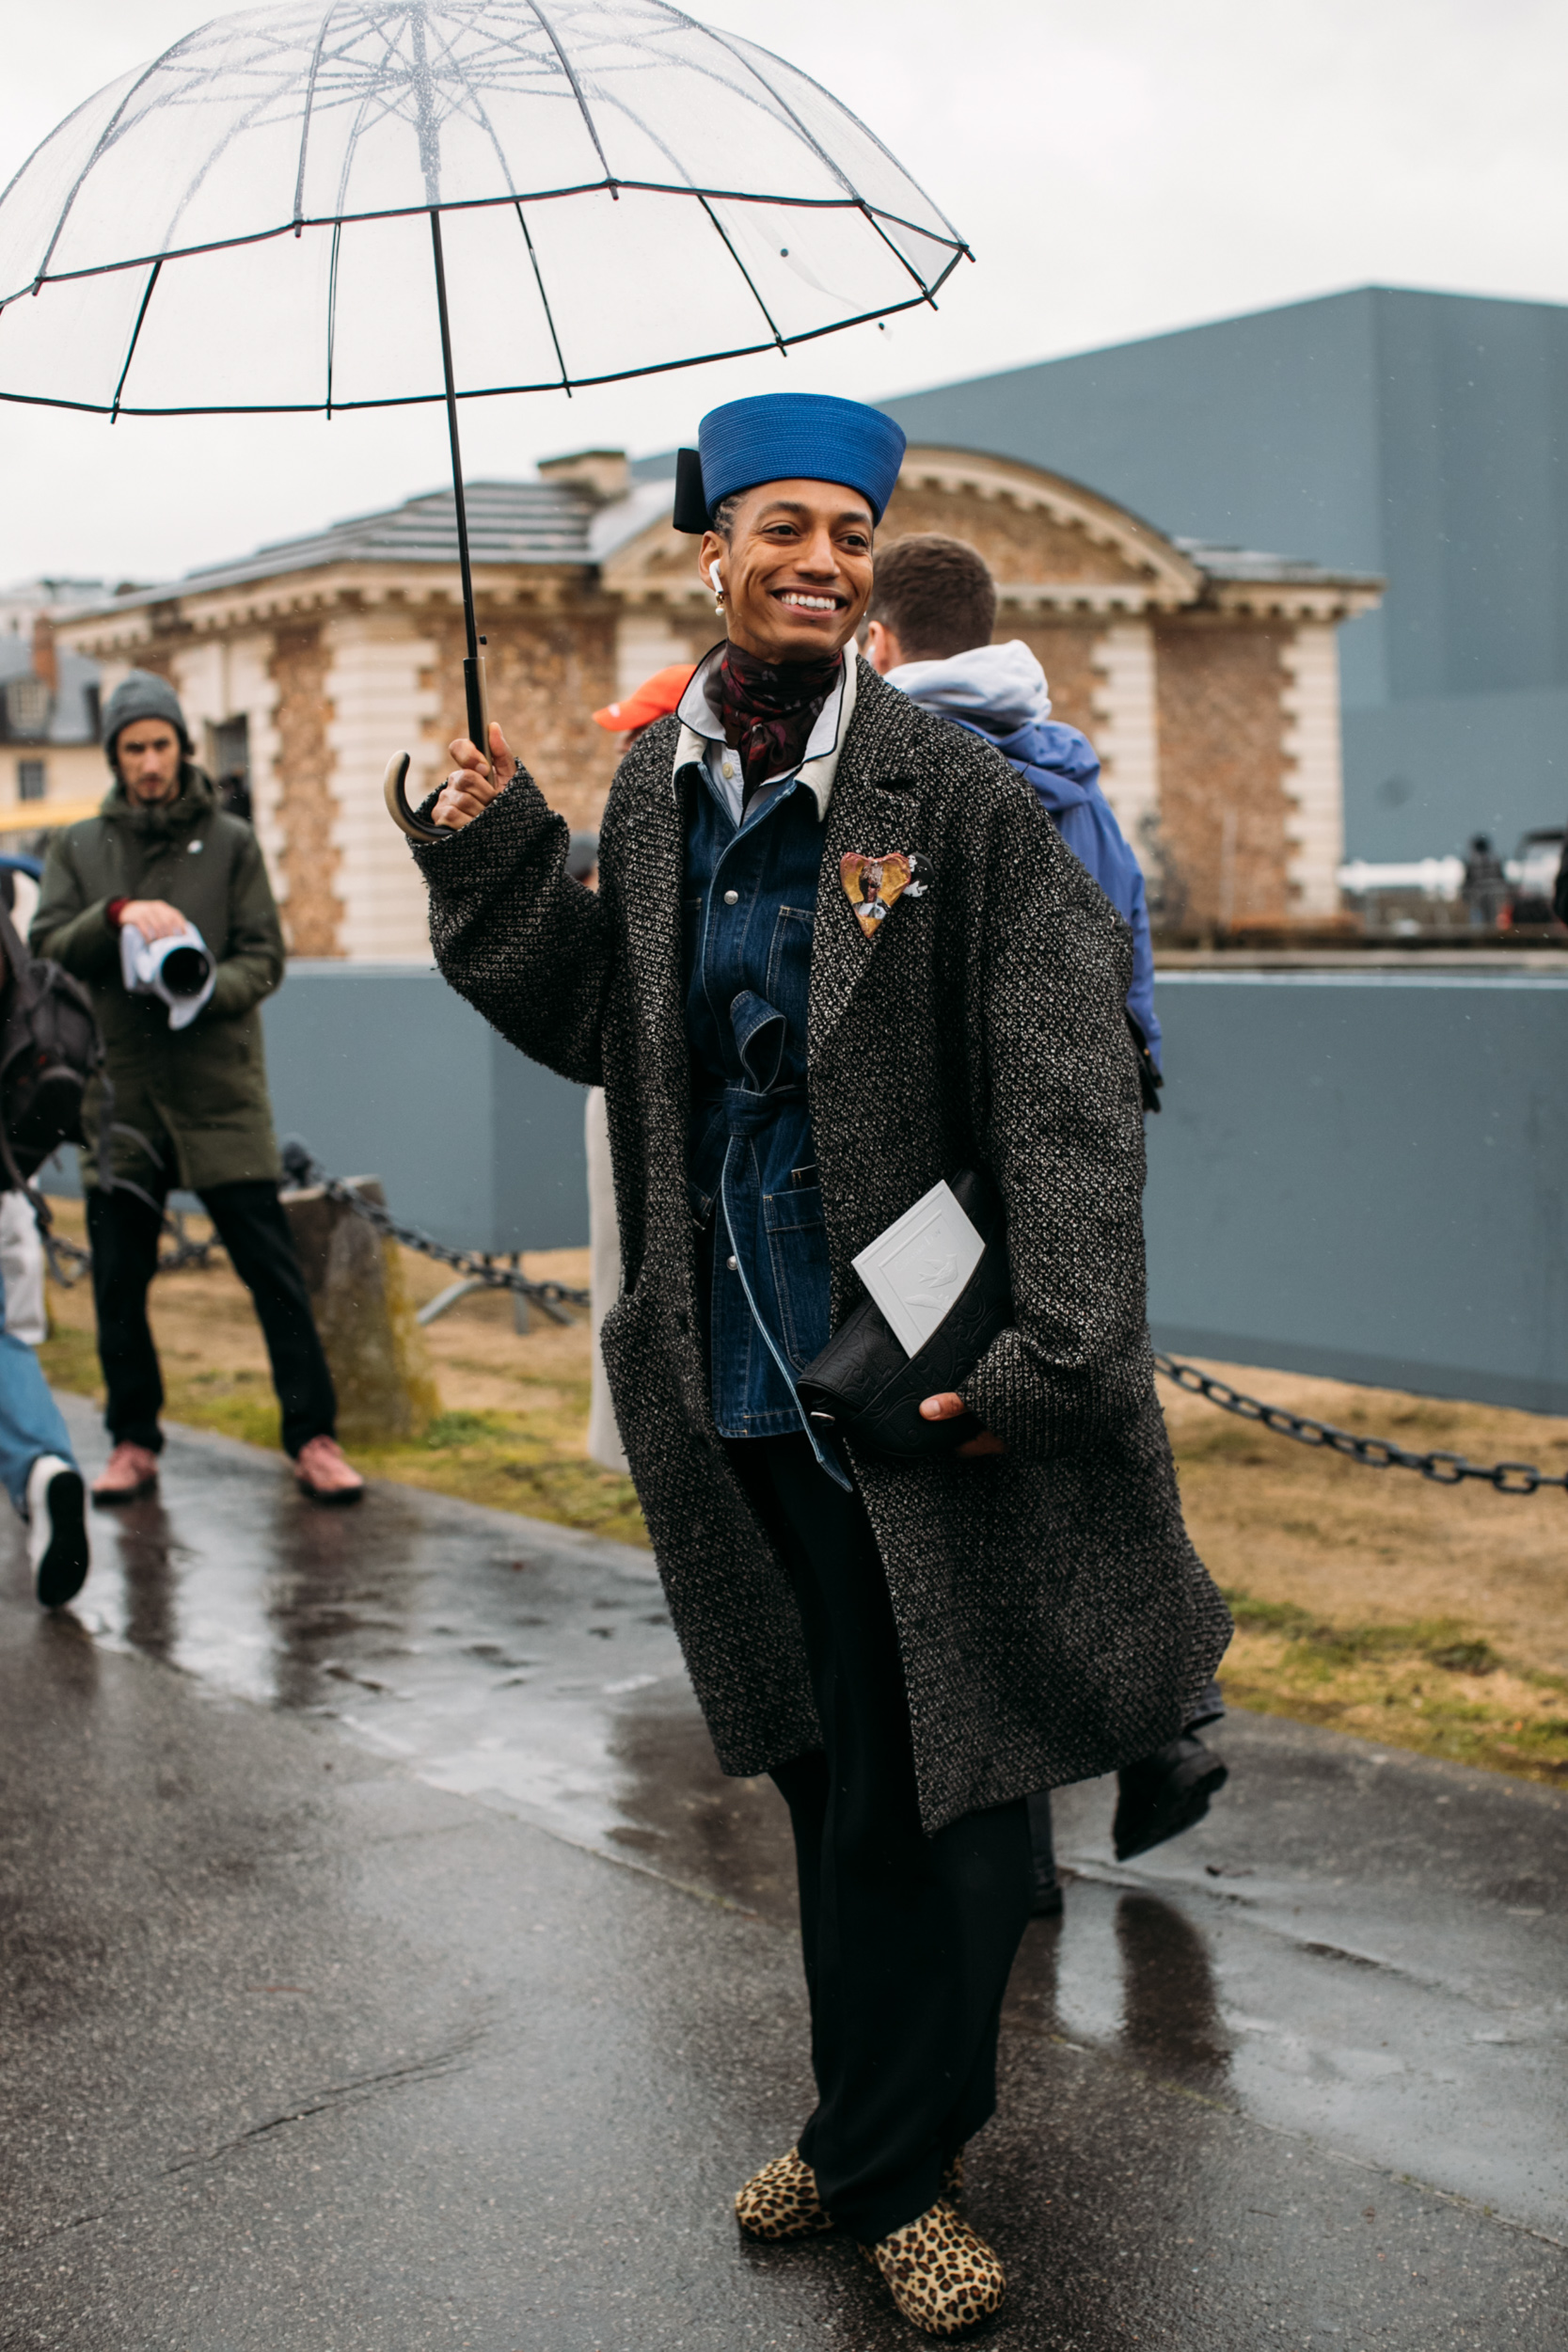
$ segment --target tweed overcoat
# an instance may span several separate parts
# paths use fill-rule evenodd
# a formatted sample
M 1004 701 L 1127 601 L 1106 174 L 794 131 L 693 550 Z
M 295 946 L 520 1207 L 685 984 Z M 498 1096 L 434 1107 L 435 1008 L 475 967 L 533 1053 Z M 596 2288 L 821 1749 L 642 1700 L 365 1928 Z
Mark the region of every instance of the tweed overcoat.
M 1124 1015 L 1132 935 L 1005 760 L 980 739 L 922 711 L 863 664 L 827 815 L 811 967 L 808 1087 L 832 1265 L 833 1327 L 863 1295 L 851 1258 L 940 1179 L 970 1165 L 989 1168 L 1005 1197 L 1015 1314 L 966 1384 L 965 1400 L 1007 1447 L 1004 1455 L 905 1468 L 857 1457 L 854 1467 L 886 1572 L 903 1661 L 923 1817 L 928 1834 L 970 1811 L 1131 1762 L 1174 1737 L 1224 1652 L 1230 1619 L 1185 1534 L 1145 1327 L 1141 1093 Z M 452 840 L 415 850 L 431 890 L 432 940 L 443 974 L 514 1044 L 563 1075 L 606 1089 L 623 1255 L 623 1293 L 604 1323 L 601 1343 L 621 1430 L 685 1658 L 723 1770 L 753 1775 L 820 1744 L 800 1627 L 784 1569 L 731 1470 L 711 1414 L 685 1161 L 689 1080 L 681 990 L 680 921 L 686 810 L 672 772 L 678 720 L 652 726 L 620 765 L 604 815 L 596 896 L 565 877 L 568 831 L 524 771 Z M 839 879 L 841 857 L 918 850 L 927 891 L 899 898 L 873 938 L 863 936 Z

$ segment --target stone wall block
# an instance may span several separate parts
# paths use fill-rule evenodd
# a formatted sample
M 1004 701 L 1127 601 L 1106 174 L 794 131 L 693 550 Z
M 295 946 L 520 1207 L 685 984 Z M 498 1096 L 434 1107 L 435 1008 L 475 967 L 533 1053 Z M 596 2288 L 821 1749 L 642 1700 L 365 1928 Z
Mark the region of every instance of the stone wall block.
M 1103 763 L 1102 788 L 1126 838 L 1136 850 L 1152 837 L 1160 818 L 1160 771 L 1154 634 L 1147 619 L 1114 622 L 1096 641 L 1093 662 L 1099 680 L 1093 702 L 1098 728 L 1087 729 Z
M 331 958 L 342 953 L 340 932 L 343 910 L 338 885 L 341 853 L 333 837 L 335 810 L 328 730 L 332 715 L 327 687 L 328 650 L 321 624 L 312 622 L 277 629 L 270 670 L 277 692 L 274 714 L 280 788 L 274 817 L 280 843 L 281 907 L 288 947 L 293 955 Z
M 1301 624 L 1280 649 L 1286 679 L 1280 697 L 1285 723 L 1282 742 L 1288 767 L 1284 785 L 1291 810 L 1285 827 L 1288 848 L 1287 870 L 1292 911 L 1302 915 L 1331 916 L 1340 909 L 1338 871 L 1345 851 L 1338 634 L 1333 623 Z
M 340 1438 L 346 1446 L 393 1443 L 420 1437 L 441 1408 L 433 1370 L 404 1279 L 396 1248 L 347 1205 L 331 1199 L 320 1186 L 282 1195 L 338 1396 Z M 356 1178 L 353 1185 L 368 1199 L 385 1206 L 383 1187 L 376 1178 Z

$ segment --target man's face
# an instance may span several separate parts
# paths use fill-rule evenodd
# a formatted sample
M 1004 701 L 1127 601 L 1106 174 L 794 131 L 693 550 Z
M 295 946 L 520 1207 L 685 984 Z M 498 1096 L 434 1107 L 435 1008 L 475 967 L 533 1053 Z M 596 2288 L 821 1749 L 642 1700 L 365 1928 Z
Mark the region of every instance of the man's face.
M 182 754 L 179 737 L 171 724 L 164 720 L 149 719 L 130 722 L 118 734 L 114 748 L 115 764 L 131 801 L 148 806 L 173 799 L 178 794 Z
M 744 497 L 736 514 L 730 545 L 712 531 L 704 535 L 699 561 L 705 582 L 716 565 L 724 594 L 730 641 L 768 662 L 815 660 L 835 654 L 855 635 L 871 596 L 874 517 L 862 495 L 841 485 L 800 480 L 768 484 Z

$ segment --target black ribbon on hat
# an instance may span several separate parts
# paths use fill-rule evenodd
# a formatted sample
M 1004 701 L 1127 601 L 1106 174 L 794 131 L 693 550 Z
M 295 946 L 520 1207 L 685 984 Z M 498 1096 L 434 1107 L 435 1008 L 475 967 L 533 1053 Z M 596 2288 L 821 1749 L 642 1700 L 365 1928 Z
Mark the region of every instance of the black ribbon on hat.
M 702 535 L 709 527 L 708 506 L 704 485 L 700 453 L 696 449 L 683 448 L 677 451 L 673 525 L 676 532 L 691 535 Z

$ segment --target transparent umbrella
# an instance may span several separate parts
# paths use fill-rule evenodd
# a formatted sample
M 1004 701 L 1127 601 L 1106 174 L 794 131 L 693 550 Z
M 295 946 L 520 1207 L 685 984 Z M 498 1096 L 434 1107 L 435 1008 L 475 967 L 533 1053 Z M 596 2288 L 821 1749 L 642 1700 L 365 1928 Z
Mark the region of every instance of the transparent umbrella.
M 652 0 L 286 0 L 213 21 L 86 102 L 40 146 L 0 197 L 0 397 L 119 417 L 447 405 L 467 632 L 469 732 L 486 740 L 459 445 L 459 400 L 593 385 L 796 344 L 930 300 L 967 248 L 955 230 L 876 137 L 817 84 L 768 52 Z M 401 777 L 388 803 L 406 818 Z

